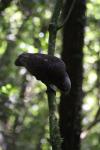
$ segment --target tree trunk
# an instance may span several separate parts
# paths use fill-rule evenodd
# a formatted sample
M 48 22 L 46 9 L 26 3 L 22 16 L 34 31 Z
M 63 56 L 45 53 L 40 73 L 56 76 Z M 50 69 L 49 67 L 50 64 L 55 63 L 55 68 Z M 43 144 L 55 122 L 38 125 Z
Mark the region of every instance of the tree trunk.
M 63 34 L 63 45 L 62 58 L 64 61 L 67 67 L 67 70 L 69 74 L 71 81 L 71 90 L 68 96 L 63 94 L 61 96 L 60 109 L 59 107 L 60 115 L 60 127 L 61 135 L 63 139 L 62 148 L 62 150 L 80 150 L 80 142 L 81 124 L 81 120 L 82 116 L 81 115 L 82 95 L 82 89 L 83 69 L 83 54 L 82 50 L 84 41 L 84 35 L 85 17 L 85 0 L 76 0 L 73 11 L 72 12 L 69 19 L 65 25 L 64 27 Z M 71 5 L 73 1 L 74 0 L 66 0 L 66 2 L 64 14 L 64 18 L 65 18 Z

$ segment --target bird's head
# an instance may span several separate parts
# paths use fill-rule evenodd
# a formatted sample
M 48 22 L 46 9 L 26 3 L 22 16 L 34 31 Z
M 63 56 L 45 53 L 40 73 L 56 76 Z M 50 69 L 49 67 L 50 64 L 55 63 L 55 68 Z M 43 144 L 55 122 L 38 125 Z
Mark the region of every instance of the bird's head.
M 26 64 L 28 61 L 30 57 L 30 54 L 28 53 L 21 53 L 23 54 L 19 55 L 15 62 L 15 65 L 18 66 L 26 66 Z

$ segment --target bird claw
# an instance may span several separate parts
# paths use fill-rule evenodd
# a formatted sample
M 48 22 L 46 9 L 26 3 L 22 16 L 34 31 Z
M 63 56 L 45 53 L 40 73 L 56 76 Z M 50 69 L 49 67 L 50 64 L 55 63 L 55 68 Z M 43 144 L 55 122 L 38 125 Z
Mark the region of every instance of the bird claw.
M 54 85 L 50 84 L 51 85 L 47 86 L 47 91 L 45 92 L 50 93 L 56 93 L 56 87 Z

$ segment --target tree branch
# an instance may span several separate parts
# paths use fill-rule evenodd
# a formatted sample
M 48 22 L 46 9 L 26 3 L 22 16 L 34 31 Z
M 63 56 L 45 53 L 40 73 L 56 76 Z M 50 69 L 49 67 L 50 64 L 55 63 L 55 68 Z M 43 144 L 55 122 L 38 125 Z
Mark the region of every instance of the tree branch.
M 50 87 L 48 87 L 47 92 L 48 98 L 49 114 L 49 119 L 50 135 L 50 140 L 52 148 L 52 150 L 61 150 L 61 139 L 59 129 L 58 120 L 56 115 L 57 111 L 57 106 L 56 99 L 55 95 L 56 97 L 56 92 L 50 89 Z M 57 31 L 57 27 L 58 19 L 62 5 L 62 0 L 56 0 L 54 11 L 51 19 L 51 23 L 49 25 L 49 35 L 48 50 L 48 54 L 50 55 L 54 55 L 55 49 L 56 37 Z
M 57 30 L 61 29 L 67 22 L 68 21 L 71 14 L 73 10 L 76 0 L 73 0 L 72 4 L 71 5 L 67 15 L 65 19 L 62 24 L 58 26 Z
M 96 124 L 100 123 L 100 106 L 97 111 L 93 121 L 92 121 L 85 130 L 84 128 L 81 134 L 82 139 L 84 139 L 87 135 L 90 129 L 91 130 Z

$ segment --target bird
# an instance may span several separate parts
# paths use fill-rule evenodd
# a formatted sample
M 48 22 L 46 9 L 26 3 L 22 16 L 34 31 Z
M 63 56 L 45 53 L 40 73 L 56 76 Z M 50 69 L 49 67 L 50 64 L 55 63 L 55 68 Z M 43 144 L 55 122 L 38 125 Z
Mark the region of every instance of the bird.
M 57 87 L 60 90 L 64 92 L 69 93 L 69 92 L 71 88 L 71 83 L 68 73 L 66 71 L 66 67 L 64 61 L 59 58 L 58 57 L 46 54 L 36 53 L 23 53 L 19 55 L 15 61 L 15 65 L 18 66 L 25 67 L 31 75 L 35 76 L 37 80 L 39 80 L 43 82 L 47 87 L 53 87 L 53 85 Z

